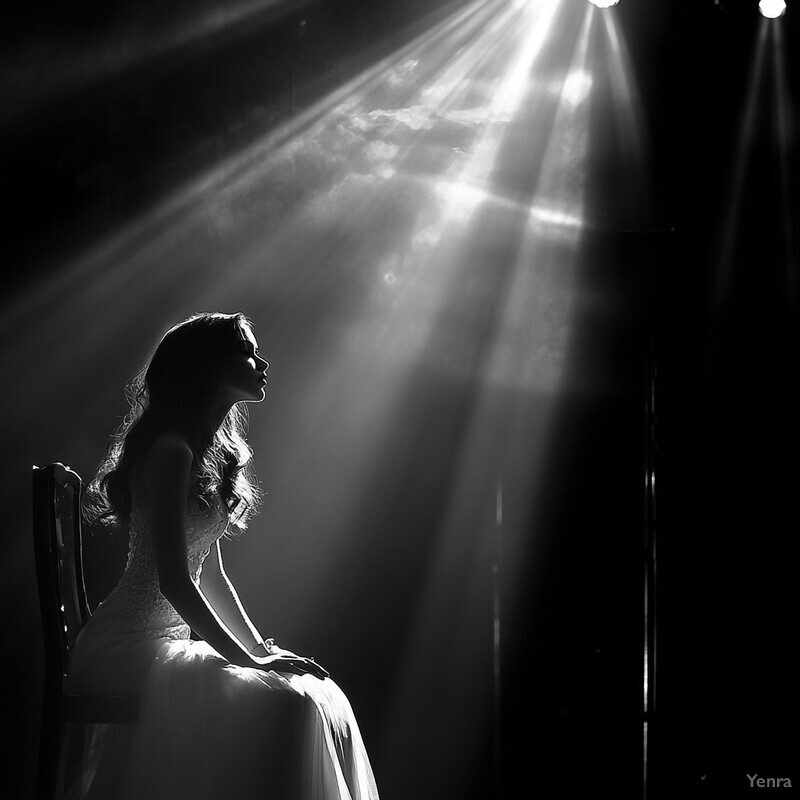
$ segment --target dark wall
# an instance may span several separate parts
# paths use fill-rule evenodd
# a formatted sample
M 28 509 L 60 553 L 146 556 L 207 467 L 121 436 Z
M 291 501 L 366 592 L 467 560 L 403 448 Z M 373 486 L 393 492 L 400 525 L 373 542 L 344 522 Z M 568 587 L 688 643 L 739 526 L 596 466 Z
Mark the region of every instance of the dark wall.
M 783 53 L 768 23 L 760 73 L 755 58 L 764 23 L 755 4 L 707 3 L 685 15 L 686 26 L 675 32 L 681 67 L 673 82 L 669 109 L 679 121 L 674 142 L 676 167 L 669 186 L 676 227 L 675 260 L 662 272 L 658 322 L 660 334 L 660 579 L 661 583 L 660 720 L 653 770 L 663 795 L 739 797 L 751 791 L 746 774 L 778 777 L 791 775 L 797 740 L 797 700 L 788 648 L 797 596 L 796 500 L 800 479 L 794 457 L 798 444 L 796 371 L 798 350 L 797 191 L 781 189 L 796 173 L 795 139 L 780 141 L 779 114 L 784 114 L 794 130 L 797 110 L 796 55 L 789 44 L 796 36 L 797 14 L 782 18 Z M 785 96 L 777 95 L 783 68 Z

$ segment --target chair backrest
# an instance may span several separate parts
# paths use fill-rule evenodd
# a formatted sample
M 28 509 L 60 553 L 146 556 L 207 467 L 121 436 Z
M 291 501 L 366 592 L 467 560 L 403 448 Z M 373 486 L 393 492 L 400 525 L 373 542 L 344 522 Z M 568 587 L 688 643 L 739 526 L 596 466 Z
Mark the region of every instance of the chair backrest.
M 55 793 L 62 740 L 62 722 L 105 723 L 136 723 L 139 700 L 135 695 L 64 695 L 64 680 L 68 673 L 71 654 L 80 631 L 91 616 L 84 582 L 83 565 L 81 504 L 83 485 L 79 474 L 63 464 L 58 462 L 33 469 L 33 526 L 34 548 L 44 639 L 45 666 L 39 749 L 35 795 L 38 800 L 51 800 Z
M 79 632 L 90 616 L 83 575 L 81 505 L 83 486 L 80 476 L 73 470 L 61 463 L 56 462 L 42 467 L 33 467 L 33 528 L 35 559 L 44 636 L 45 672 L 49 690 L 60 694 L 69 663 L 69 658 Z

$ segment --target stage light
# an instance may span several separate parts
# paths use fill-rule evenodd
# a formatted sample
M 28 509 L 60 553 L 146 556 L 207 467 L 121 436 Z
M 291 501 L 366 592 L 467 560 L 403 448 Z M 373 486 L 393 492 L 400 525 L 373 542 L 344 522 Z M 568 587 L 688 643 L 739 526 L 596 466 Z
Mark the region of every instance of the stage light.
M 786 10 L 786 4 L 785 0 L 760 0 L 759 5 L 759 10 L 763 16 L 772 19 L 776 18 L 784 14 Z
M 589 0 L 592 4 L 599 8 L 607 8 L 616 5 L 620 0 Z

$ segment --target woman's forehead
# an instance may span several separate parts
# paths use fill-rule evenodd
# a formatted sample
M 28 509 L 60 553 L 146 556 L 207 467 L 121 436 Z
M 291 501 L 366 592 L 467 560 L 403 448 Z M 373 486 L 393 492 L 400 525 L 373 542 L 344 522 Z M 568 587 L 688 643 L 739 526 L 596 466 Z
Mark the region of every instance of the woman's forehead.
M 252 330 L 249 325 L 245 324 L 241 324 L 239 327 L 239 334 L 243 340 L 252 344 L 257 348 L 258 344 L 255 336 Z

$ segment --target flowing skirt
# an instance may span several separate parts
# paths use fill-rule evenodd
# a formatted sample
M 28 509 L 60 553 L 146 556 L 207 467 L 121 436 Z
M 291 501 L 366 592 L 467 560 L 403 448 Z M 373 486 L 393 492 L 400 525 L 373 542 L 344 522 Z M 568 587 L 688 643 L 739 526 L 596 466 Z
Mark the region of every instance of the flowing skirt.
M 64 752 L 75 751 L 75 737 L 79 736 L 82 755 L 75 766 L 61 765 L 66 800 L 307 800 L 378 800 L 373 774 L 350 703 L 334 680 L 237 667 L 224 660 L 206 643 L 180 639 L 150 639 L 131 646 L 131 642 L 79 642 L 69 691 L 120 692 L 140 686 L 142 701 L 137 724 L 70 726 Z

